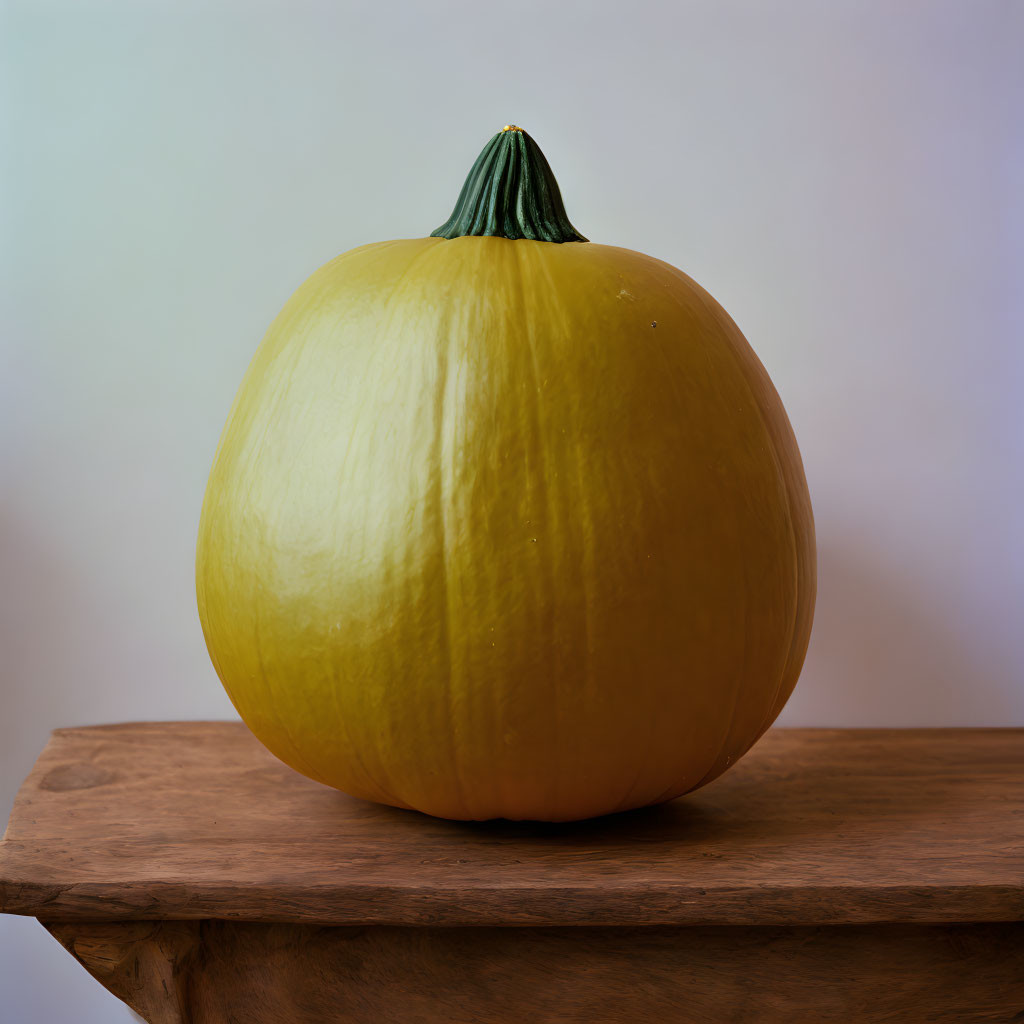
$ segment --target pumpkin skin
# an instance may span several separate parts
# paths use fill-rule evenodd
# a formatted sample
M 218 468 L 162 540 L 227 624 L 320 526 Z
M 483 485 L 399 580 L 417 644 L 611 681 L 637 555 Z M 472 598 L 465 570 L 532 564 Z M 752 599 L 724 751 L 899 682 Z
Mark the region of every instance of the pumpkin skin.
M 199 613 L 213 664 L 242 719 L 272 752 L 301 773 L 359 797 L 448 818 L 574 820 L 664 801 L 708 783 L 738 759 L 775 719 L 796 683 L 809 637 L 815 589 L 813 524 L 798 450 L 780 400 L 759 361 L 725 311 L 682 271 L 638 252 L 602 245 L 466 236 L 390 241 L 354 249 L 321 268 L 291 298 L 265 337 L 243 381 L 220 442 L 202 510 L 197 557 Z

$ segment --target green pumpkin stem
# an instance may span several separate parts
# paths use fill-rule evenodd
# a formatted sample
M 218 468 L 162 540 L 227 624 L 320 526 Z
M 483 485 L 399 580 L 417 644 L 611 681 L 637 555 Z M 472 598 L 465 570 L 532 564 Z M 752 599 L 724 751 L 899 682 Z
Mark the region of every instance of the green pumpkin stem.
M 546 159 L 533 139 L 518 126 L 508 125 L 488 142 L 470 171 L 451 216 L 443 225 L 431 232 L 431 236 L 451 239 L 462 236 L 496 236 L 511 239 L 528 239 L 559 243 L 588 241 L 569 222 L 555 177 Z

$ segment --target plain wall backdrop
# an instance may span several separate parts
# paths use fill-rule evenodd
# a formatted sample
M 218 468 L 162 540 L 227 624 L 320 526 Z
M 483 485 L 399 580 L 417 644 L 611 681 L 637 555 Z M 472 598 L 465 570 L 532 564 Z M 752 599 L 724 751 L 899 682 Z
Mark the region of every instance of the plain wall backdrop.
M 192 558 L 200 503 L 218 436 L 241 376 L 266 327 L 298 283 L 335 254 L 369 241 L 426 235 L 448 216 L 468 168 L 487 139 L 508 121 L 525 126 L 553 164 L 573 223 L 592 240 L 641 250 L 683 268 L 729 309 L 774 378 L 800 442 L 816 515 L 820 561 L 819 603 L 809 657 L 782 724 L 832 726 L 1024 725 L 1024 429 L 1023 76 L 1024 4 L 1013 0 L 691 0 L 687 2 L 221 2 L 21 2 L 2 7 L 2 332 L 0 354 L 0 812 L 4 816 L 51 727 L 112 721 L 234 716 L 207 658 L 195 608 Z M 106 1024 L 129 1016 L 32 921 L 0 917 L 0 996 L 9 1024 Z

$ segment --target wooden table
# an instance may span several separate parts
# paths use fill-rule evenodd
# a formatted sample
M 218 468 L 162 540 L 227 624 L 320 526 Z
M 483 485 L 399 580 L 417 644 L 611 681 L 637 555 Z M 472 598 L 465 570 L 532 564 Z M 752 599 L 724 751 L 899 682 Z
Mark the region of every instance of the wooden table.
M 1024 1021 L 1024 730 L 775 730 L 723 778 L 692 796 L 655 808 L 577 824 L 457 823 L 360 802 L 303 778 L 272 758 L 239 723 L 151 723 L 57 730 L 19 793 L 0 852 L 0 911 L 36 916 L 93 976 L 153 1024 L 262 1024 L 606 1022 L 955 1022 Z

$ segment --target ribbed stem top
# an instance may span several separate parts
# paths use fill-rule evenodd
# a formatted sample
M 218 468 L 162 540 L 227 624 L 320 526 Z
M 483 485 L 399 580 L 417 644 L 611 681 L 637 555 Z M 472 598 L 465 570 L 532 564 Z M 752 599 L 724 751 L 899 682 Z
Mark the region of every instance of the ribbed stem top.
M 533 139 L 517 125 L 507 125 L 488 142 L 471 169 L 450 218 L 430 235 L 450 239 L 466 235 L 529 239 L 559 243 L 588 241 L 569 222 L 555 177 L 545 157 Z

